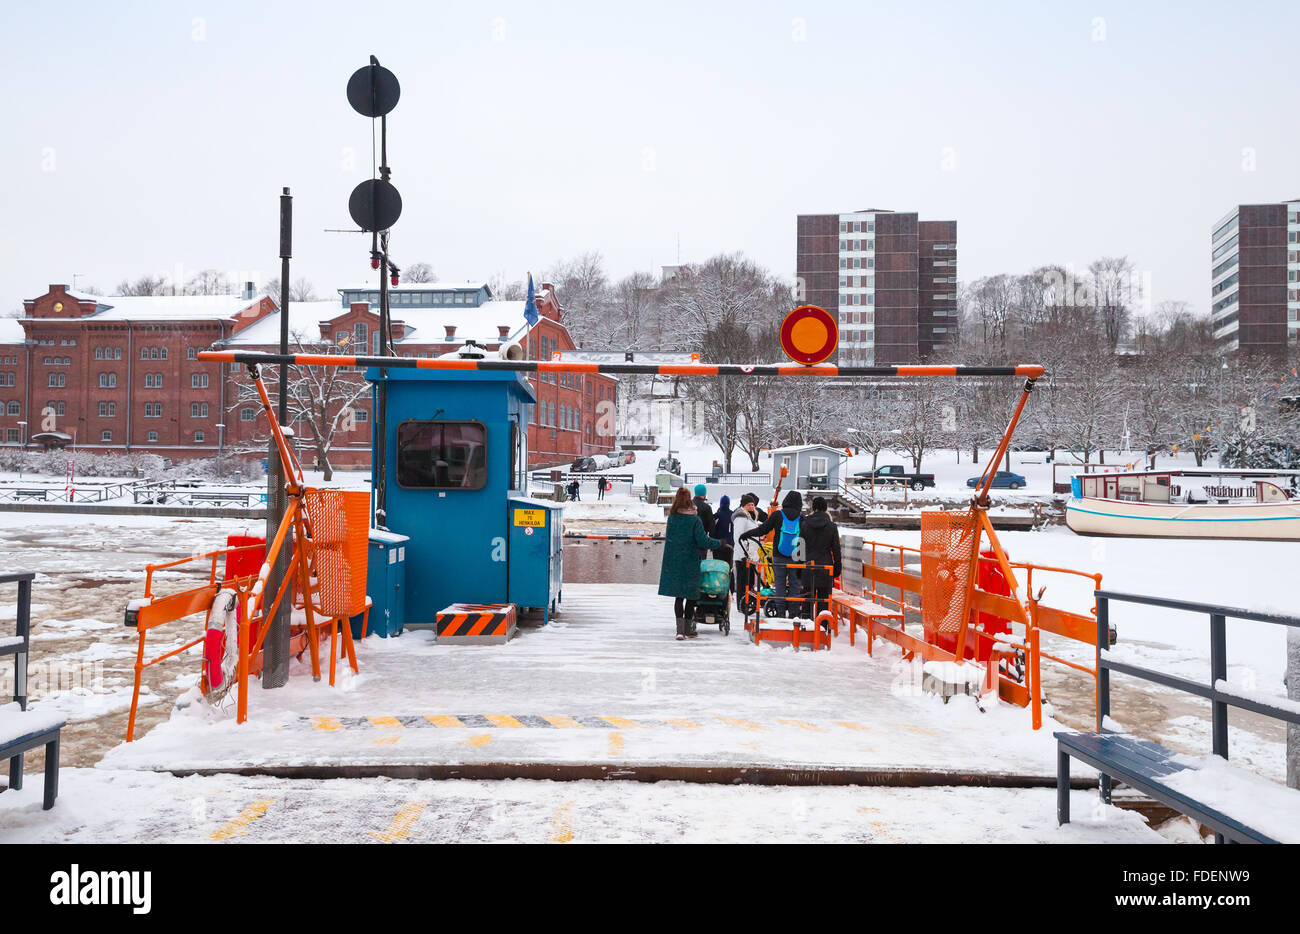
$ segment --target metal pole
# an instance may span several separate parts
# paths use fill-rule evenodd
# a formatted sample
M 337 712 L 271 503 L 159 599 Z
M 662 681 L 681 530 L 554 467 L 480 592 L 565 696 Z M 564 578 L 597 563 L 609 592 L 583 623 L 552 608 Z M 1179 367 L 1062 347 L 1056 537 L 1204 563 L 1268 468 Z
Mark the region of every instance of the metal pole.
M 1288 660 L 1286 680 L 1288 696 L 1292 701 L 1300 701 L 1300 628 L 1288 626 L 1287 643 Z M 1300 724 L 1289 723 L 1287 729 L 1286 759 L 1287 763 L 1287 783 L 1290 788 L 1300 789 Z
M 264 645 L 264 662 L 261 681 L 264 690 L 287 685 L 290 659 L 290 623 L 291 601 L 283 598 L 268 623 L 269 629 Z M 288 355 L 289 284 L 292 235 L 292 200 L 289 188 L 285 187 L 280 198 L 280 247 L 281 269 L 280 322 L 280 354 Z M 285 478 L 280 456 L 273 437 L 268 447 L 268 475 L 266 541 L 273 540 L 286 512 Z M 281 549 L 268 579 L 266 592 L 273 595 L 278 592 L 287 572 L 291 549 L 286 547 Z M 287 422 L 288 380 L 287 362 L 280 362 L 278 369 L 279 391 L 277 420 L 282 426 Z
M 1219 682 L 1227 680 L 1226 641 L 1225 615 L 1211 613 L 1210 622 L 1211 689 L 1217 693 Z M 1228 706 L 1226 702 L 1215 700 L 1212 704 L 1212 754 L 1228 759 Z

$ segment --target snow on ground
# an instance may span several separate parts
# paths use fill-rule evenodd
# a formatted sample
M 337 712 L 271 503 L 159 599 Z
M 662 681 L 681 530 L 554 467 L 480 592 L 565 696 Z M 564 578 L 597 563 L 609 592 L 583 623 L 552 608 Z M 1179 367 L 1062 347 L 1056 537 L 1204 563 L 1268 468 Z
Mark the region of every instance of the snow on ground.
M 567 585 L 560 619 L 548 627 L 527 629 L 507 646 L 437 646 L 429 633 L 412 631 L 394 640 L 367 639 L 359 648 L 360 675 L 345 674 L 335 689 L 299 676 L 283 689 L 250 693 L 250 722 L 237 727 L 232 713 L 195 706 L 176 712 L 135 743 L 112 748 L 100 765 L 107 768 L 196 769 L 245 765 L 394 764 L 509 762 L 579 762 L 687 765 L 787 765 L 892 769 L 909 768 L 1053 775 L 1055 744 L 1049 727 L 1032 732 L 1028 711 L 1000 704 L 981 714 L 973 698 L 959 697 L 948 703 L 920 691 L 920 666 L 902 663 L 892 646 L 882 646 L 874 659 L 842 637 L 831 652 L 802 652 L 748 643 L 737 618 L 730 638 L 707 626 L 696 641 L 676 642 L 670 600 L 656 596 L 654 587 L 630 585 Z
M 298 842 L 365 843 L 397 842 L 426 843 L 507 842 L 538 843 L 676 842 L 1031 843 L 1165 843 L 1136 813 L 1102 805 L 1094 792 L 1072 792 L 1072 823 L 1056 826 L 1054 789 L 1030 789 L 723 786 L 672 782 L 424 781 L 379 779 L 295 780 L 227 775 L 179 778 L 164 774 L 64 768 L 56 808 L 42 812 L 39 780 L 19 791 L 0 794 L 0 843 L 275 843 Z

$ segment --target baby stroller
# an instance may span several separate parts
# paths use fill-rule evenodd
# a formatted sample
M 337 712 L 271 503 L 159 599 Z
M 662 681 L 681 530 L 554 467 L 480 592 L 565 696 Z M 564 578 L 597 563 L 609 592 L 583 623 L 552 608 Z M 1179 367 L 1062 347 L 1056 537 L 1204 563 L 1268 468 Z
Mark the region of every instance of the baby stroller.
M 721 560 L 706 559 L 701 561 L 700 588 L 700 596 L 695 604 L 694 619 L 696 623 L 716 624 L 723 635 L 729 635 L 731 602 L 730 585 L 730 575 L 731 569 L 729 563 Z

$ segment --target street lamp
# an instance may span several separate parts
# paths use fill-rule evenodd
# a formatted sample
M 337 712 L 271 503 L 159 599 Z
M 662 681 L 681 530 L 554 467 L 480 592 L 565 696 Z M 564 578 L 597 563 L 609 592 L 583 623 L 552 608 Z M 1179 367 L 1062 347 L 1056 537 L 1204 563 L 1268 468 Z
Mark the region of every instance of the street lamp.
M 220 481 L 223 475 L 222 469 L 223 451 L 223 440 L 225 424 L 219 422 L 216 426 L 219 433 L 218 448 L 218 462 L 217 466 L 218 478 Z
M 25 421 L 18 421 L 17 424 L 20 429 L 20 452 L 19 475 L 19 479 L 22 479 L 25 456 L 26 428 L 28 423 Z

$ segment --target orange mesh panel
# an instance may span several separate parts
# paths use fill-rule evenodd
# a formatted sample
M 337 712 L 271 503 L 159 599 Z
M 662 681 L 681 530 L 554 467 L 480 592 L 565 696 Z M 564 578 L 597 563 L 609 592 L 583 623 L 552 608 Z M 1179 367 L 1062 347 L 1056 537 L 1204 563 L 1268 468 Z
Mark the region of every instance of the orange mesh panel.
M 304 500 L 311 528 L 315 572 L 319 589 L 315 604 L 323 614 L 330 616 L 355 615 L 365 610 L 370 494 L 364 491 L 354 491 L 306 489 Z
M 927 632 L 957 633 L 960 629 L 966 603 L 966 594 L 970 581 L 971 560 L 977 540 L 978 519 L 970 510 L 922 510 L 921 518 L 922 624 Z

